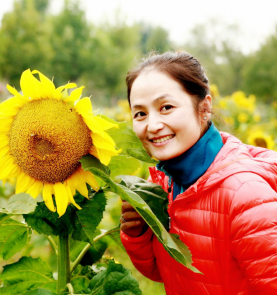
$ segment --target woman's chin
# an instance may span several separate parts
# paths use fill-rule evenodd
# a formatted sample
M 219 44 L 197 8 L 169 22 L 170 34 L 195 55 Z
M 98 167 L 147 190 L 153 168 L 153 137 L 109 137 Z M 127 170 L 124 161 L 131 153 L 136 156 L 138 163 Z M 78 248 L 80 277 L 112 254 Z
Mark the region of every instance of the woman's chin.
M 172 159 L 178 156 L 177 154 L 169 153 L 155 153 L 157 154 L 152 154 L 152 156 L 160 161 L 164 161 Z

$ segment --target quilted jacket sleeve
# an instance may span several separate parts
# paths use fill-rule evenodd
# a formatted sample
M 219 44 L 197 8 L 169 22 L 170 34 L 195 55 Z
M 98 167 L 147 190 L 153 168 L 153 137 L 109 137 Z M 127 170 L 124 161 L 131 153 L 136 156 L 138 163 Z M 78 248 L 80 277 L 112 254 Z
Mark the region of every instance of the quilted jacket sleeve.
M 249 283 L 251 293 L 256 294 L 277 294 L 277 193 L 262 179 L 257 177 L 255 180 L 242 183 L 234 198 L 230 209 L 231 233 L 231 251 L 233 256 L 238 262 Z
M 277 158 L 277 153 L 275 151 L 259 147 L 257 147 L 249 145 L 245 145 L 248 149 L 250 153 L 253 157 L 270 158 Z
M 121 231 L 120 236 L 121 234 L 121 240 L 132 262 L 137 269 L 139 271 L 145 276 L 150 279 L 154 281 L 162 282 L 158 268 L 156 262 L 155 256 L 153 251 L 152 244 L 153 233 L 150 227 L 144 234 L 136 238 L 130 237 Z

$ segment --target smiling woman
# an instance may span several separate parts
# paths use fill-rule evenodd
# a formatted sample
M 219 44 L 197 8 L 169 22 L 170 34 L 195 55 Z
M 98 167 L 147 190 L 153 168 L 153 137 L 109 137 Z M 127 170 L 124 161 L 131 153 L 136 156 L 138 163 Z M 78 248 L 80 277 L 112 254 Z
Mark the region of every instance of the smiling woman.
M 151 155 L 160 160 L 170 159 L 178 156 L 195 144 L 207 130 L 207 124 L 206 119 L 202 121 L 200 112 L 195 112 L 192 98 L 189 94 L 185 92 L 180 84 L 162 72 L 154 70 L 145 71 L 134 81 L 130 95 L 130 101 L 133 118 L 133 126 L 134 130 L 144 145 L 146 149 Z M 201 110 L 211 110 L 211 98 L 208 94 L 198 107 Z
M 218 131 L 212 121 L 212 98 L 210 94 L 208 80 L 199 61 L 186 52 L 168 52 L 161 55 L 151 55 L 145 59 L 135 68 L 129 71 L 127 78 L 128 96 L 133 118 L 133 128 L 149 154 L 159 160 L 157 166 L 150 169 L 150 180 L 162 186 L 168 194 L 168 211 L 170 218 L 170 233 L 176 233 L 189 248 L 192 254 L 193 266 L 204 274 L 198 274 L 182 266 L 168 255 L 162 245 L 138 214 L 128 202 L 124 201 L 122 205 L 121 232 L 121 239 L 135 267 L 144 275 L 152 280 L 164 283 L 167 294 L 277 294 L 277 288 L 277 238 L 277 188 L 276 184 L 277 154 L 269 150 L 246 145 L 232 135 Z

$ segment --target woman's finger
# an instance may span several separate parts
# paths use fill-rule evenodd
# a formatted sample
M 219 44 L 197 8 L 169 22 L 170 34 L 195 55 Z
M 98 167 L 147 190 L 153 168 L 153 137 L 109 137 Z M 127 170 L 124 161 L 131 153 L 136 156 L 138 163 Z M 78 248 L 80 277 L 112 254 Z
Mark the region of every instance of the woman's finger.
M 139 220 L 135 220 L 137 221 L 129 221 L 121 224 L 121 225 L 120 229 L 124 232 L 128 231 L 128 229 L 139 226 L 141 223 L 141 221 Z
M 142 220 L 141 216 L 138 213 L 134 211 L 128 211 L 124 213 L 123 213 L 121 217 L 124 218 L 121 220 L 125 221 L 124 220 L 126 221 L 137 220 Z
M 122 206 L 122 213 L 126 212 L 127 211 L 135 211 L 135 210 L 131 204 L 129 202 L 123 201 Z

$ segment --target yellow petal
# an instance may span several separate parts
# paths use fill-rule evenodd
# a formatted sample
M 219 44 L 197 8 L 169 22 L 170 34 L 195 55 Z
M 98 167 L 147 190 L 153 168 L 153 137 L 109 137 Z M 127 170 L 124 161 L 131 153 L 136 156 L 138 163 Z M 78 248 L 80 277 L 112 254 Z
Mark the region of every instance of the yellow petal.
M 83 116 L 83 115 L 90 114 L 92 115 L 92 105 L 90 99 L 91 98 L 86 97 L 80 100 L 76 103 L 75 108 L 76 112 Z
M 67 191 L 69 202 L 73 204 L 74 206 L 80 210 L 81 208 L 75 201 L 72 194 L 71 190 L 69 186 L 65 186 Z
M 119 150 L 111 150 L 99 149 L 96 147 L 98 155 L 98 157 L 101 163 L 102 163 L 107 166 L 110 162 L 111 161 L 111 157 L 114 156 L 118 155 L 121 151 L 121 149 Z
M 29 194 L 34 198 L 35 198 L 40 194 L 43 187 L 43 183 L 41 181 L 37 180 L 35 180 L 34 184 L 25 192 Z
M 34 74 L 38 74 L 41 82 L 40 87 L 40 93 L 41 97 L 45 99 L 47 98 L 49 99 L 54 97 L 55 87 L 52 81 L 40 72 L 36 70 L 33 70 L 32 73 Z
M 119 128 L 117 124 L 112 123 L 100 117 L 96 116 L 93 117 L 93 118 L 98 124 L 98 126 L 100 126 L 102 130 L 106 130 L 112 128 Z
M 8 146 L 6 146 L 0 149 L 0 159 L 1 159 L 6 156 L 10 153 L 10 147 Z
M 25 97 L 13 97 L 6 100 L 0 104 L 0 112 L 4 114 L 6 111 L 7 110 L 11 109 L 15 109 L 17 110 L 23 106 L 27 101 L 23 98 Z
M 22 98 L 23 99 L 24 98 L 15 88 L 10 86 L 10 85 L 7 84 L 7 87 L 8 91 L 16 97 Z
M 90 185 L 95 191 L 98 191 L 99 190 L 99 186 L 96 180 L 93 175 L 90 171 L 86 171 L 82 169 L 81 171 L 81 175 L 84 181 Z
M 55 200 L 56 202 L 57 211 L 60 218 L 66 211 L 67 207 L 69 203 L 67 190 L 63 184 L 59 182 L 60 183 L 56 183 L 53 185 L 54 189 Z
M 21 76 L 20 83 L 21 88 L 24 95 L 25 96 L 32 99 L 38 99 L 40 98 L 40 94 L 41 82 L 36 79 L 32 74 L 29 68 L 28 70 L 24 71 Z
M 82 177 L 81 168 L 78 168 L 70 178 L 69 181 L 69 185 L 74 187 L 80 194 L 88 198 L 88 192 L 86 184 L 83 179 Z
M 43 189 L 42 195 L 45 202 L 45 204 L 50 211 L 55 212 L 56 210 L 56 209 L 53 202 L 52 194 L 54 194 L 53 185 L 51 184 L 44 184 Z
M 58 87 L 55 91 L 54 97 L 56 98 L 60 98 L 62 96 L 62 92 L 66 89 L 75 88 L 76 86 L 76 84 L 74 83 L 68 83 L 68 84 Z
M 74 181 L 72 181 L 72 177 L 68 178 L 65 182 L 66 184 L 70 189 L 73 196 L 76 194 L 76 190 L 74 185 Z
M 98 148 L 109 150 L 115 150 L 115 143 L 114 141 L 106 132 L 102 131 L 92 133 L 91 135 L 93 143 L 93 145 L 97 147 Z
M 28 175 L 22 171 L 20 172 L 17 178 L 16 190 L 16 194 L 21 193 L 19 192 L 24 192 L 33 185 L 36 180 Z
M 87 198 L 88 198 L 88 190 L 86 184 L 83 180 L 79 180 L 78 184 L 76 186 L 76 190 L 82 195 Z
M 7 155 L 7 156 L 1 159 L 0 162 L 0 169 L 1 167 L 0 174 L 0 180 L 5 179 L 10 177 L 10 173 L 14 170 L 18 168 L 17 164 L 15 164 L 13 158 L 11 156 Z
M 15 165 L 13 169 L 10 171 L 8 179 L 9 177 L 9 179 L 12 178 L 17 177 L 21 170 L 18 165 Z
M 1 149 L 4 149 L 2 148 L 8 147 L 9 149 L 9 140 L 8 136 L 4 134 L 5 135 L 0 135 L 0 152 L 1 154 Z
M 98 151 L 97 151 L 96 147 L 92 146 L 89 151 L 89 153 L 99 159 Z
M 84 86 L 77 88 L 72 91 L 69 97 L 68 97 L 63 101 L 68 102 L 72 102 L 72 103 L 80 99 L 80 98 L 82 94 L 82 92 L 84 88 Z

